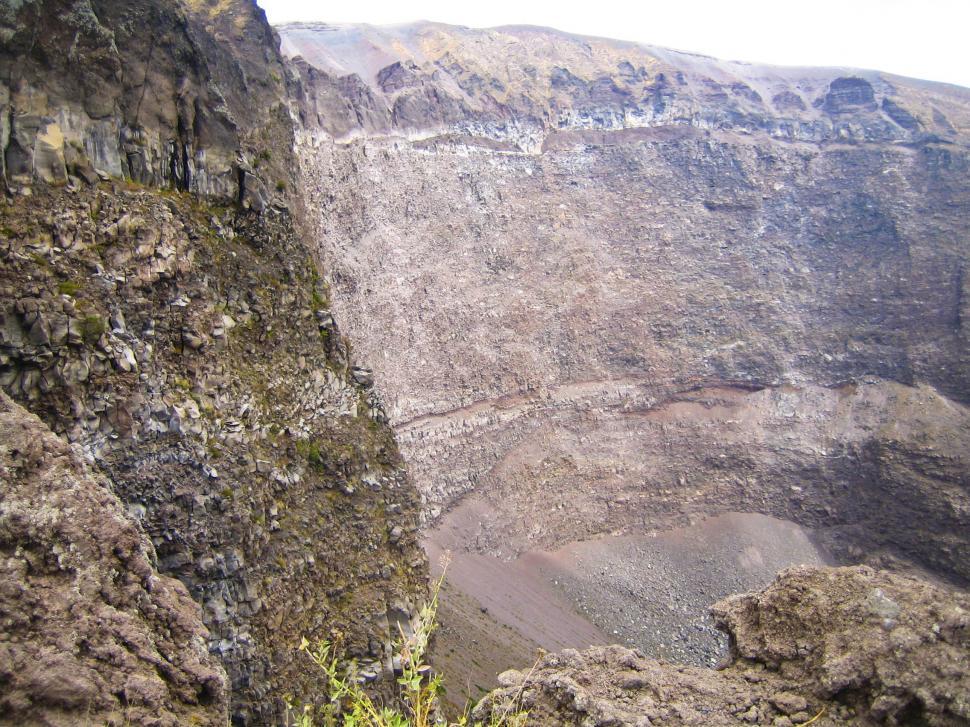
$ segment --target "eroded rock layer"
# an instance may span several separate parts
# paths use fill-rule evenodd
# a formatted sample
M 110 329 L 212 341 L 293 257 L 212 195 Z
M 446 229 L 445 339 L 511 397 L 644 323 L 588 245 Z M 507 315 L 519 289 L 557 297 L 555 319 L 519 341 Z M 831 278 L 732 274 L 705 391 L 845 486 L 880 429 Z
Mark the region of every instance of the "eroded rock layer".
M 731 661 L 718 671 L 671 665 L 644 658 L 641 653 L 616 646 L 544 656 L 531 672 L 508 672 L 499 679 L 504 684 L 477 707 L 476 716 L 484 718 L 528 710 L 528 725 L 702 725 L 763 724 L 785 726 L 800 724 L 835 725 L 907 724 L 958 725 L 970 721 L 970 685 L 967 680 L 970 645 L 970 601 L 965 594 L 946 591 L 920 581 L 862 567 L 834 569 L 795 568 L 783 572 L 773 584 L 760 593 L 730 597 L 714 606 L 714 616 L 732 641 Z
M 839 556 L 876 558 L 897 551 L 961 582 L 967 581 L 967 396 L 970 386 L 967 310 L 970 97 L 964 89 L 848 69 L 773 69 L 531 28 L 468 29 L 419 24 L 385 29 L 351 26 L 284 26 L 282 47 L 300 76 L 302 128 L 298 148 L 320 249 L 332 266 L 335 305 L 366 359 L 372 361 L 405 457 L 425 498 L 430 522 L 467 496 L 480 499 L 489 513 L 469 539 L 474 549 L 508 555 L 606 533 L 662 529 L 685 523 L 691 512 L 760 511 L 833 532 Z

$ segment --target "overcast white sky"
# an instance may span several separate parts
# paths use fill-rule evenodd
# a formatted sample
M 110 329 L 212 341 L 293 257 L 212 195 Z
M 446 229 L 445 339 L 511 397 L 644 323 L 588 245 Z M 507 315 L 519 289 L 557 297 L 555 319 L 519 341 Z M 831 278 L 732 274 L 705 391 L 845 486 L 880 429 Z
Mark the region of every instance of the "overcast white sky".
M 488 27 L 507 24 L 528 24 L 548 26 L 571 32 L 632 40 L 715 56 L 720 58 L 787 65 L 831 65 L 870 68 L 970 87 L 970 0 L 782 0 L 539 0 L 358 0 L 335 2 L 312 0 L 258 0 L 272 23 L 306 20 L 345 23 L 394 24 L 422 19 L 475 27 Z

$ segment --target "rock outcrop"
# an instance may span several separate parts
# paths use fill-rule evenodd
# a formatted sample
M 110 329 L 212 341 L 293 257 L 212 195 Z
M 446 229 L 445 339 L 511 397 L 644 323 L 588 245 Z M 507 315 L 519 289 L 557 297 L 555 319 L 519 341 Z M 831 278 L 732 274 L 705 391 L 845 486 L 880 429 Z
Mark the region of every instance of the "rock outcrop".
M 330 313 L 316 266 L 282 210 L 259 215 L 233 206 L 212 206 L 185 195 L 115 185 L 105 188 L 35 190 L 33 196 L 4 203 L 0 255 L 5 273 L 0 292 L 0 385 L 65 438 L 84 449 L 155 545 L 161 572 L 179 578 L 202 606 L 208 647 L 221 660 L 231 679 L 234 721 L 241 724 L 271 722 L 284 693 L 313 694 L 316 677 L 295 651 L 301 637 L 324 638 L 342 632 L 344 648 L 377 675 L 383 674 L 398 620 L 406 621 L 425 587 L 425 561 L 416 540 L 418 504 L 380 404 L 361 376 Z
M 286 109 L 283 67 L 274 37 L 262 11 L 253 3 L 230 0 L 214 3 L 198 1 L 30 0 L 0 6 L 0 168 L 5 185 L 20 188 L 38 180 L 60 184 L 72 177 L 93 181 L 101 177 L 124 177 L 143 184 L 166 185 L 212 197 L 235 198 L 260 209 L 271 203 L 292 180 L 290 157 L 292 126 Z
M 489 695 L 475 710 L 479 719 L 528 710 L 527 724 L 546 725 L 765 725 L 843 725 L 902 724 L 957 725 L 970 721 L 970 599 L 963 593 L 954 593 L 917 580 L 860 567 L 833 569 L 798 568 L 785 571 L 763 592 L 732 597 L 714 606 L 714 617 L 731 638 L 731 659 L 718 671 L 657 662 L 622 647 L 599 647 L 584 652 L 570 651 L 542 657 L 531 671 L 512 671 L 500 676 L 503 687 Z
M 319 676 L 300 659 L 299 639 L 337 638 L 379 690 L 390 672 L 390 643 L 426 590 L 426 562 L 416 539 L 418 504 L 367 368 L 354 358 L 329 308 L 327 285 L 300 231 L 301 198 L 295 189 L 294 137 L 278 43 L 261 10 L 249 1 L 206 2 L 41 0 L 0 7 L 0 140 L 6 196 L 0 205 L 0 387 L 58 434 L 81 449 L 153 543 L 161 574 L 178 578 L 201 607 L 205 644 L 230 679 L 211 709 L 222 709 L 228 694 L 234 725 L 278 723 L 284 694 L 301 700 L 319 695 Z M 64 720 L 85 718 L 84 704 L 65 705 Z M 202 723 L 225 725 L 202 710 Z
M 60 725 L 147 725 L 226 724 L 229 692 L 226 674 L 216 656 L 208 652 L 201 610 L 178 580 L 159 574 L 153 545 L 111 489 L 110 481 L 95 471 L 79 450 L 51 432 L 40 420 L 0 393 L 0 682 L 0 723 Z

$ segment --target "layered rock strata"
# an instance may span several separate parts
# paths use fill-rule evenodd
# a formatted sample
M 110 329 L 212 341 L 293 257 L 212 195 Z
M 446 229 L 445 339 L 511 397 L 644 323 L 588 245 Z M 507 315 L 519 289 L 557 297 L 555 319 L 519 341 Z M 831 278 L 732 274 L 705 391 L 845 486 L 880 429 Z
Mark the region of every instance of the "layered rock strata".
M 298 148 L 321 253 L 331 264 L 335 306 L 375 373 L 407 460 L 426 500 L 428 523 L 469 496 L 492 513 L 468 539 L 473 549 L 507 555 L 607 533 L 643 532 L 684 524 L 692 514 L 749 509 L 832 530 L 838 554 L 877 559 L 894 550 L 965 584 L 966 571 L 968 331 L 966 323 L 970 95 L 963 89 L 850 69 L 775 69 L 533 28 L 469 29 L 419 23 L 391 28 L 297 25 L 280 28 L 284 50 L 300 77 L 302 128 Z M 935 429 L 938 415 L 955 426 Z

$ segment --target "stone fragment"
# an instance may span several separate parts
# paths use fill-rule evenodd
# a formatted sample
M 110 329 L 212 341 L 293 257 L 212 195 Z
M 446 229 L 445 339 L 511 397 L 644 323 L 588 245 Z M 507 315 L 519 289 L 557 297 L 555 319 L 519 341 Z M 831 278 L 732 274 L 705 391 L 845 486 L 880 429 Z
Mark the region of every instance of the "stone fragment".
M 787 692 L 781 692 L 774 695 L 770 698 L 771 703 L 780 711 L 785 715 L 789 715 L 807 710 L 808 702 L 803 696 Z
M 970 614 L 970 596 L 918 580 L 861 567 L 844 568 L 798 567 L 783 571 L 770 586 L 758 593 L 733 596 L 718 603 L 713 610 L 719 626 L 729 632 L 732 649 L 728 662 L 719 670 L 679 666 L 644 658 L 620 646 L 593 647 L 582 652 L 570 650 L 544 656 L 527 675 L 500 676 L 500 687 L 485 697 L 473 711 L 475 719 L 484 719 L 520 704 L 541 715 L 547 724 L 571 724 L 610 716 L 609 724 L 633 726 L 657 705 L 675 706 L 678 715 L 695 715 L 684 724 L 804 724 L 822 714 L 831 724 L 906 723 L 914 699 L 924 706 L 928 724 L 962 724 L 970 708 L 960 696 L 970 662 L 970 631 L 944 642 L 936 639 L 931 629 L 918 630 L 930 615 L 955 607 Z M 888 639 L 869 608 L 874 590 L 899 605 L 900 630 L 907 628 L 906 638 Z M 631 663 L 639 663 L 642 686 L 628 679 Z M 850 719 L 844 710 L 849 706 L 856 712 Z M 528 704 L 518 701 L 526 693 Z
M 374 381 L 373 377 L 373 373 L 370 369 L 354 366 L 351 370 L 351 375 L 355 382 L 366 388 L 373 386 Z

